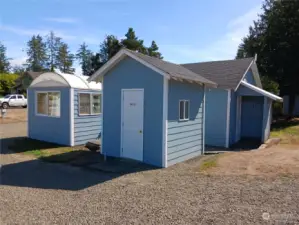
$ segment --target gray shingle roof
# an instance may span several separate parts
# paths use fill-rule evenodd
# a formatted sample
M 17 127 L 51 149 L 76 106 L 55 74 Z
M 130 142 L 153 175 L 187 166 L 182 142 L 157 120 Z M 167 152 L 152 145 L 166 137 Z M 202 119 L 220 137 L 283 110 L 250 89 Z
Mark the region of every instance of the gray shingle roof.
M 184 67 L 180 65 L 172 63 L 156 58 L 152 57 L 136 52 L 126 49 L 128 51 L 133 54 L 137 57 L 150 64 L 168 74 L 172 77 L 182 79 L 190 80 L 195 81 L 213 86 L 214 86 L 218 85 L 216 83 L 209 80 L 200 75 L 200 73 L 195 73 Z
M 218 87 L 228 89 L 235 89 L 238 85 L 247 69 L 251 63 L 255 58 L 245 58 L 243 59 L 232 60 L 207 62 L 197 63 L 183 64 L 181 65 L 195 73 L 201 74 L 204 77 L 218 84 Z

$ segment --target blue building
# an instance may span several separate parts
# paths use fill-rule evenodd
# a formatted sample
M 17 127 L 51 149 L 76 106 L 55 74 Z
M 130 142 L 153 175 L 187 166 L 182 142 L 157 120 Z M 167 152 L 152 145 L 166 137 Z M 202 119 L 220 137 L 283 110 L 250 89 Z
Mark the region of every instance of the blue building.
M 103 86 L 102 95 L 103 102 L 102 147 L 103 154 L 109 156 L 130 158 L 161 167 L 166 167 L 199 155 L 203 153 L 205 144 L 204 140 L 205 106 L 205 87 L 216 87 L 216 84 L 189 70 L 179 65 L 167 62 L 124 49 L 122 49 L 110 60 L 95 73 L 89 80 L 98 82 L 102 81 Z
M 102 111 L 101 100 L 102 98 L 101 85 L 94 82 L 87 82 L 87 77 L 55 72 L 46 72 L 37 77 L 31 84 L 27 91 L 28 105 L 28 137 L 39 140 L 70 146 L 85 144 L 87 141 L 95 139 L 99 137 L 101 133 L 102 123 Z
M 272 119 L 272 105 L 273 101 L 282 101 L 282 98 L 264 90 L 263 90 L 258 69 L 255 62 L 256 58 L 244 58 L 246 59 L 231 60 L 210 62 L 186 64 L 181 65 L 195 73 L 199 74 L 212 81 L 218 84 L 217 88 L 208 88 L 206 91 L 206 129 L 205 133 L 206 141 L 206 145 L 224 147 L 228 148 L 242 139 L 256 139 L 263 143 L 269 138 Z

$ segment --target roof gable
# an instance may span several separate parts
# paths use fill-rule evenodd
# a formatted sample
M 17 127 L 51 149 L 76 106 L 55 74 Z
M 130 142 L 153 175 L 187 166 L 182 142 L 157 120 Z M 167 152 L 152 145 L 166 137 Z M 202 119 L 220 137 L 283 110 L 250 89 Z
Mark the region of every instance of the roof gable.
M 155 71 L 169 79 L 172 78 L 172 79 L 184 81 L 185 80 L 196 83 L 205 84 L 216 88 L 217 84 L 199 75 L 180 65 L 164 61 L 160 59 L 152 57 L 125 49 L 122 49 L 104 65 L 89 78 L 89 80 L 94 81 L 98 80 L 98 78 L 105 75 L 108 71 L 112 69 L 115 65 L 126 57 L 130 57 Z

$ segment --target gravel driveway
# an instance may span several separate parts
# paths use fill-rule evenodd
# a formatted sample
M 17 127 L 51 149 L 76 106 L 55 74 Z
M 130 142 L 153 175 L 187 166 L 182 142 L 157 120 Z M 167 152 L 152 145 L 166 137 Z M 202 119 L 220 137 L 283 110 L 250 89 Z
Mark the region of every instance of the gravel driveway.
M 15 158 L 12 153 L 2 151 L 1 158 L 6 157 L 1 170 L 0 204 L 0 224 L 149 224 L 274 224 L 278 221 L 288 222 L 287 224 L 299 224 L 299 179 L 295 177 L 279 177 L 271 178 L 252 176 L 207 176 L 198 172 L 193 162 L 184 163 L 165 169 L 152 170 L 129 174 L 121 176 L 117 174 L 96 172 L 58 164 L 51 164 L 36 160 Z

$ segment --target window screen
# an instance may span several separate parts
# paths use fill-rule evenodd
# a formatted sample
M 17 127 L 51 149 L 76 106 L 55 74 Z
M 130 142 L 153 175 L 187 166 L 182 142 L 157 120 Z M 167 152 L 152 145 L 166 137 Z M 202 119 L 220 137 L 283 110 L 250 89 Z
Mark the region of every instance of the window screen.
M 189 100 L 180 100 L 179 103 L 179 120 L 189 120 Z
M 88 93 L 80 93 L 79 96 L 80 107 L 79 110 L 79 114 L 83 115 L 90 114 L 91 114 L 91 110 L 90 103 L 91 105 L 90 98 L 90 94 Z

